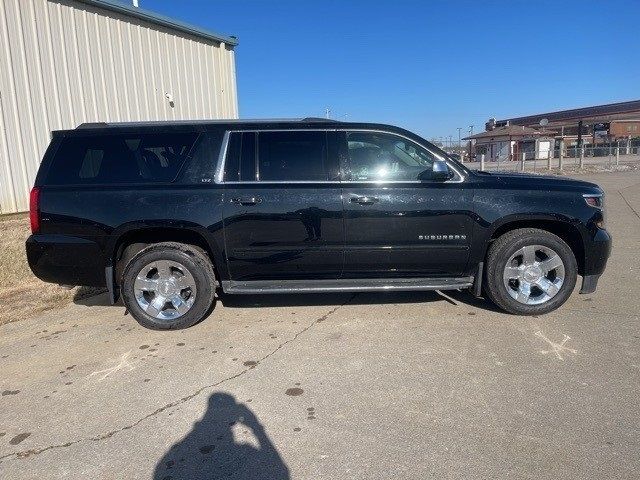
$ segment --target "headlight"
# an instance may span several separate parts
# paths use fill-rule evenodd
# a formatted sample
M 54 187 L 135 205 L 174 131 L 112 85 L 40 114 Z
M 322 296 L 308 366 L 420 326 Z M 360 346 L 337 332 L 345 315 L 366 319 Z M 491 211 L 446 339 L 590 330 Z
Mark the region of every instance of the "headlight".
M 583 194 L 583 197 L 585 201 L 588 205 L 593 207 L 602 209 L 603 207 L 603 195 L 601 194 Z
M 605 217 L 604 198 L 604 194 L 583 194 L 583 198 L 588 205 L 599 210 L 600 210 L 600 219 L 596 221 L 596 225 L 600 228 L 605 228 Z

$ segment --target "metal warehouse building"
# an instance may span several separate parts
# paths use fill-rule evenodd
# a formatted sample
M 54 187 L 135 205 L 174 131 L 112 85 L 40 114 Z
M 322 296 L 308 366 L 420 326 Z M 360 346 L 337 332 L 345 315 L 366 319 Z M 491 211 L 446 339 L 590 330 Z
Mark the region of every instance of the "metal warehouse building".
M 74 128 L 82 122 L 229 118 L 238 118 L 234 54 L 235 38 L 223 36 L 113 0 L 0 0 L 0 214 L 28 210 L 28 197 L 42 156 L 50 140 L 50 131 Z

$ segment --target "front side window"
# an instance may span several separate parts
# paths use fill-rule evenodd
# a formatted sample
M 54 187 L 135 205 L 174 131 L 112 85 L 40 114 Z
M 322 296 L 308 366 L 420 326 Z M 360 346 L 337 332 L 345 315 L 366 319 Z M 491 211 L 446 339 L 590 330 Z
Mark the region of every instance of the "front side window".
M 444 159 L 413 142 L 402 137 L 388 133 L 370 132 L 363 131 L 347 132 L 348 156 L 347 174 L 352 181 L 405 181 L 428 180 L 435 161 Z
M 327 143 L 327 134 L 323 131 L 286 131 L 270 132 L 259 132 L 258 139 L 258 175 L 260 181 L 325 181 L 330 180 L 330 168 L 328 164 Z

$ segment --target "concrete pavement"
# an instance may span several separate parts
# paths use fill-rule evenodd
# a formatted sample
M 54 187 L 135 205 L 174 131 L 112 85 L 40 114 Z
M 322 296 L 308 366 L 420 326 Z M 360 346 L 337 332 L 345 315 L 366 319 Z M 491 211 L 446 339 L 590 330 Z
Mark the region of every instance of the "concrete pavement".
M 574 295 L 560 311 L 535 319 L 506 315 L 464 293 L 417 293 L 231 297 L 221 299 L 211 317 L 191 329 L 177 332 L 156 332 L 143 329 L 120 307 L 106 306 L 100 297 L 36 319 L 0 326 L 0 478 L 183 479 L 236 478 L 240 479 L 534 478 L 637 478 L 640 467 L 640 380 L 640 314 L 638 251 L 640 244 L 640 172 L 622 172 L 580 177 L 600 183 L 607 191 L 608 228 L 614 235 L 614 252 L 595 295 Z

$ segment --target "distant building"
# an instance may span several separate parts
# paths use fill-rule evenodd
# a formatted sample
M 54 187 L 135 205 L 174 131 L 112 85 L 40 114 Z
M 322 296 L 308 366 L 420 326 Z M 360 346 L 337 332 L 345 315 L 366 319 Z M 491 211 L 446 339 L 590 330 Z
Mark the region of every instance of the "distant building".
M 621 139 L 630 137 L 632 138 L 636 137 L 640 137 L 640 120 L 621 120 L 617 121 L 610 122 L 609 133 L 614 139 Z
M 114 0 L 0 0 L 0 213 L 27 211 L 29 193 L 52 130 L 70 129 L 85 122 L 238 118 L 234 52 L 236 38 L 218 34 Z
M 583 145 L 590 144 L 594 145 L 615 142 L 627 142 L 627 146 L 633 138 L 640 138 L 640 100 L 631 101 L 537 114 L 521 117 L 516 117 L 499 120 L 491 119 L 486 124 L 486 129 L 516 125 L 539 129 L 542 127 L 556 131 L 556 141 L 562 140 L 565 147 L 576 146 L 579 142 Z
M 527 127 L 515 125 L 504 125 L 496 127 L 488 126 L 489 130 L 464 138 L 464 140 L 470 140 L 476 156 L 485 155 L 485 160 L 491 161 L 498 160 L 515 160 L 521 158 L 522 153 L 526 154 L 526 159 L 541 158 L 549 158 L 553 153 L 555 132 L 546 132 Z

